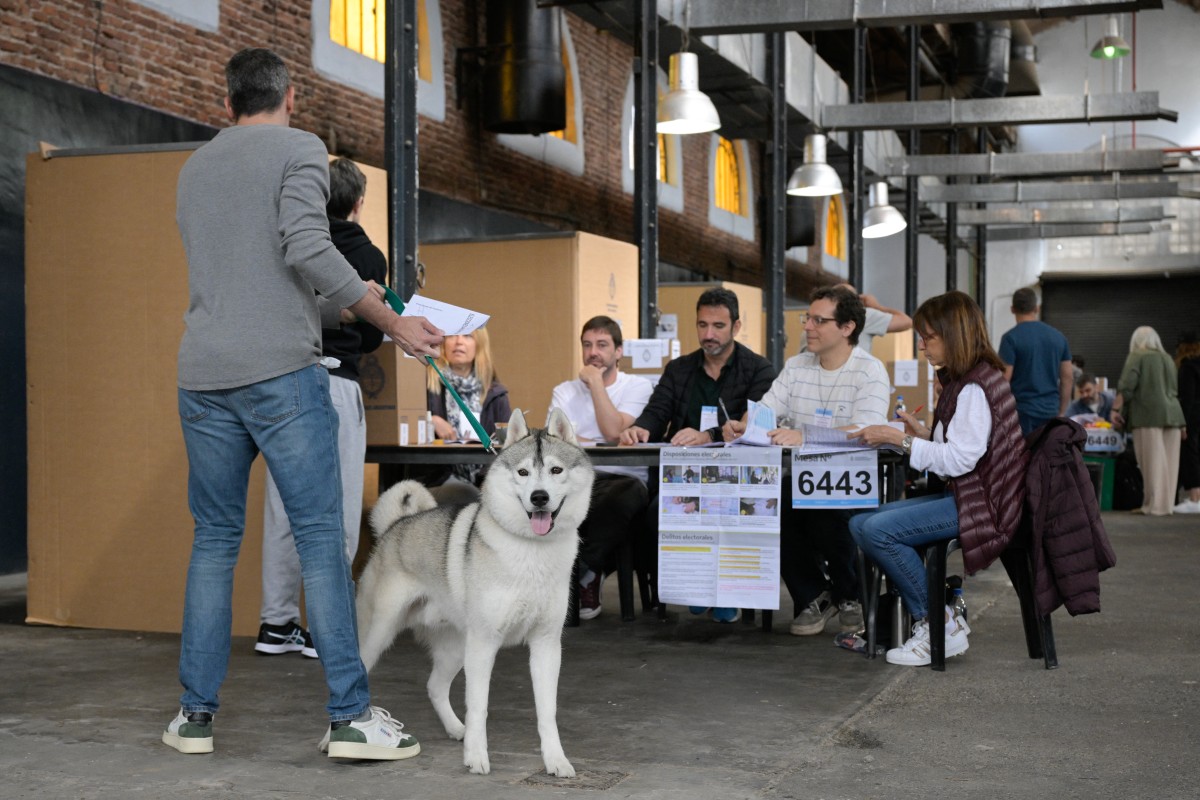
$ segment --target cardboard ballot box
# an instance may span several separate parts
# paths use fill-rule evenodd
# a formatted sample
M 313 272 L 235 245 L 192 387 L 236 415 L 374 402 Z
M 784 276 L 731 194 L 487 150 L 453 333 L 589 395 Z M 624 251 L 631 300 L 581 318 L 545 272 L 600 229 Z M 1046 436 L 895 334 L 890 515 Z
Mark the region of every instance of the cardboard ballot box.
M 367 429 L 367 444 L 372 445 L 417 444 L 417 421 L 425 417 L 427 408 L 426 397 L 426 372 L 428 368 L 424 361 L 409 357 L 393 342 L 385 341 L 376 351 L 363 355 L 358 363 Z M 406 420 L 408 424 L 408 441 L 401 441 L 401 424 Z

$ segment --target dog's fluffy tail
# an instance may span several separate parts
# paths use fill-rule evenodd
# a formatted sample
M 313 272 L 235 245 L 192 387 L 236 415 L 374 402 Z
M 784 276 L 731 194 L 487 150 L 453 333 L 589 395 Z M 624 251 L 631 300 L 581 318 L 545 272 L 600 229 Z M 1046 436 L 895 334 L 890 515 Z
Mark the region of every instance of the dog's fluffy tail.
M 415 480 L 405 480 L 391 487 L 379 497 L 370 514 L 370 524 L 377 537 L 387 530 L 398 520 L 436 507 L 436 500 L 425 486 Z

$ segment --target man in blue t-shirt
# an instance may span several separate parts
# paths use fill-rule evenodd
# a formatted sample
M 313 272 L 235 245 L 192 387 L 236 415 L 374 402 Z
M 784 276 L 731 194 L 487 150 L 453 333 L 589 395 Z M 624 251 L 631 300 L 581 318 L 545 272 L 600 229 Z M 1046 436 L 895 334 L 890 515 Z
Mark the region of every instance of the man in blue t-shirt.
M 1026 436 L 1051 419 L 1064 413 L 1072 397 L 1073 370 L 1068 342 L 1062 333 L 1037 319 L 1040 309 L 1036 293 L 1030 288 L 1023 288 L 1014 293 L 1011 309 L 1018 324 L 1003 335 L 998 353 L 1006 365 L 1005 376 L 1010 382 L 1016 402 L 1021 428 Z

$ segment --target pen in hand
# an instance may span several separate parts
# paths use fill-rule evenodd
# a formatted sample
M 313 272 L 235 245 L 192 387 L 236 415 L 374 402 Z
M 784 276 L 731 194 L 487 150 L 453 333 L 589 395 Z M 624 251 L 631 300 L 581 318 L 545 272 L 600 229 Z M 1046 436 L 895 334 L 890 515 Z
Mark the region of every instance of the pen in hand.
M 718 403 L 722 412 L 724 413 L 727 422 L 731 420 L 729 413 L 721 397 L 718 397 Z
M 923 404 L 919 406 L 912 412 L 911 416 L 915 417 L 924 408 Z

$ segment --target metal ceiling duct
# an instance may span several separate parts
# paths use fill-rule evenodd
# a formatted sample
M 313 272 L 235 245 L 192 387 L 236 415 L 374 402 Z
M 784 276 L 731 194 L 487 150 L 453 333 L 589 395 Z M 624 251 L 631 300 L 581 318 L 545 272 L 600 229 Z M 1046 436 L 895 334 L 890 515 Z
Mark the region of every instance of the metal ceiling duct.
M 566 126 L 566 75 L 562 57 L 562 11 L 558 8 L 538 8 L 536 0 L 488 0 L 486 7 L 486 57 L 483 74 L 482 124 L 489 131 L 514 134 L 535 134 L 563 130 Z
M 989 20 L 954 24 L 950 28 L 957 56 L 957 80 L 951 85 L 951 96 L 958 98 L 995 98 L 1005 96 L 1009 80 L 1009 67 L 1012 33 L 1011 24 L 1006 21 Z
M 1012 21 L 1012 34 L 1009 65 L 1009 80 L 1006 96 L 1036 95 L 1041 93 L 1037 72 L 1037 49 L 1027 21 Z

